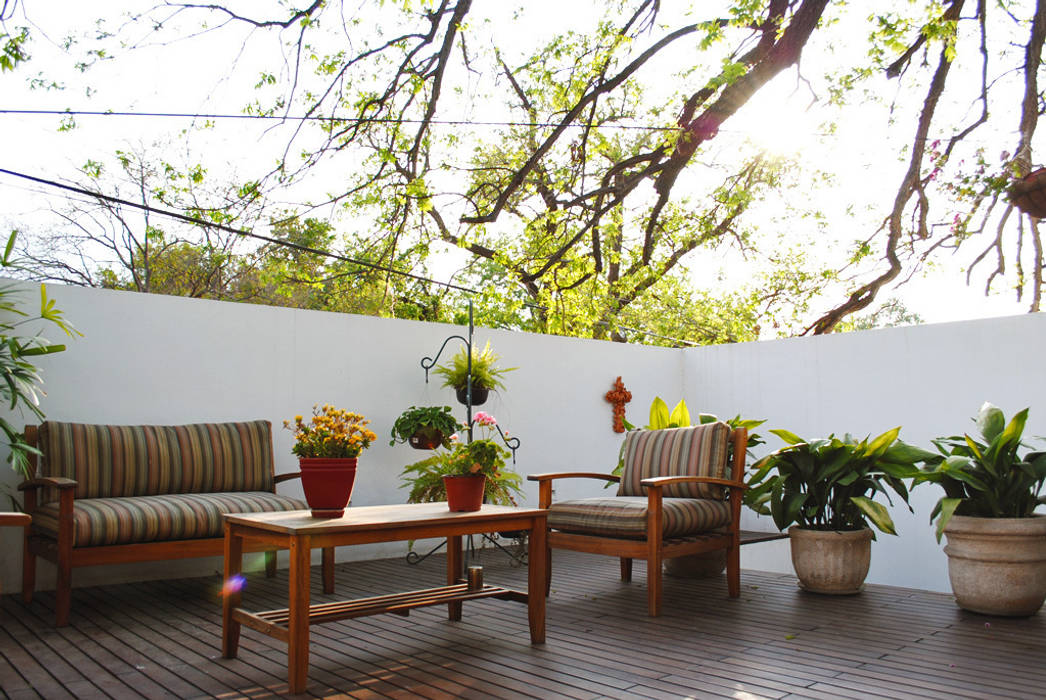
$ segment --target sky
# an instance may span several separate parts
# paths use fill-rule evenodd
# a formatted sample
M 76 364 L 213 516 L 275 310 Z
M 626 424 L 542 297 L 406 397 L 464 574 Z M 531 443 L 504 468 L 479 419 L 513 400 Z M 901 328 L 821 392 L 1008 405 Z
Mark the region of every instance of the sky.
M 254 74 L 265 47 L 260 42 L 243 52 L 224 35 L 215 34 L 169 46 L 138 49 L 129 60 L 106 61 L 82 75 L 61 68 L 69 62 L 57 46 L 66 34 L 90 27 L 98 7 L 92 3 L 55 0 L 25 8 L 34 24 L 33 58 L 22 71 L 0 74 L 0 103 L 6 109 L 81 109 L 174 112 L 236 113 L 254 96 L 247 85 L 222 78 L 230 65 Z M 286 140 L 287 128 L 237 120 L 217 120 L 213 128 L 184 136 L 180 132 L 193 124 L 184 119 L 101 117 L 77 117 L 75 130 L 59 132 L 59 117 L 0 114 L 0 126 L 18 138 L 7 138 L 0 167 L 47 178 L 72 179 L 78 166 L 119 149 L 165 141 L 175 160 L 187 148 L 204 156 L 223 177 L 244 179 L 271 166 Z M 764 146 L 815 161 L 831 162 L 838 175 L 835 187 L 794 191 L 790 197 L 816 196 L 827 211 L 835 211 L 833 228 L 824 235 L 843 243 L 868 236 L 860 221 L 846 213 L 847 207 L 880 207 L 892 199 L 900 157 L 882 158 L 883 127 L 866 121 L 857 112 L 842 124 L 837 138 L 822 136 L 816 107 L 809 110 L 810 97 L 791 72 L 764 90 L 723 129 L 764 141 Z M 895 295 L 928 323 L 1025 313 L 1027 305 L 1017 303 L 1009 293 L 984 297 L 980 284 L 970 288 L 952 266 L 913 279 L 897 293 L 886 292 L 880 299 Z M 46 206 L 41 204 L 41 188 L 0 174 L 0 221 L 7 225 L 47 225 Z M 696 282 L 729 290 L 744 282 L 751 273 L 737 253 L 697 259 L 690 265 Z M 530 0 L 531 17 L 544 17 L 554 8 L 557 23 L 528 21 L 526 32 L 508 21 L 501 30 L 533 39 L 584 18 L 585 4 Z M 39 72 L 69 83 L 65 91 L 28 90 L 25 79 Z M 767 216 L 781 222 L 784 239 L 792 234 L 787 201 L 766 204 Z M 794 235 L 812 256 L 828 251 L 828 240 L 818 241 L 810 230 L 800 234 L 798 225 Z M 436 277 L 449 276 L 459 266 L 461 257 L 451 253 L 431 268 Z M 152 3 L 121 2 L 120 7 L 147 6 Z

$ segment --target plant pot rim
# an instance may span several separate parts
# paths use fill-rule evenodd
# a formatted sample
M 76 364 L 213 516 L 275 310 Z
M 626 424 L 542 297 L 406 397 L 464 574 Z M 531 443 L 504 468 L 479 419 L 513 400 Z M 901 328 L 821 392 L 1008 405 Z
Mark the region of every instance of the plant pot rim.
M 814 528 L 803 526 L 793 525 L 788 528 L 788 533 L 790 537 L 796 532 L 800 533 L 800 536 L 812 538 L 846 537 L 862 539 L 867 538 L 871 539 L 874 533 L 870 527 L 864 527 L 854 530 L 830 530 Z
M 994 517 L 953 515 L 944 530 L 944 534 L 953 533 L 957 534 L 966 533 L 1010 533 L 1019 532 L 1031 534 L 1040 533 L 1046 536 L 1046 514 L 1034 513 L 1030 516 L 1021 518 L 1011 517 Z

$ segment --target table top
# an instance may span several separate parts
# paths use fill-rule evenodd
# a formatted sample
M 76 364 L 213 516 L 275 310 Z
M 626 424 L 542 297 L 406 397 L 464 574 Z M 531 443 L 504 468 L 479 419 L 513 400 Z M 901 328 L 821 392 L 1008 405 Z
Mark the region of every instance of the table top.
M 382 505 L 346 508 L 344 514 L 338 518 L 315 518 L 306 510 L 266 513 L 224 514 L 226 522 L 257 529 L 286 534 L 306 534 L 310 535 L 357 531 L 367 531 L 433 524 L 445 524 L 453 521 L 484 522 L 496 523 L 522 517 L 531 517 L 548 513 L 545 509 L 515 507 L 484 504 L 479 511 L 465 512 L 451 512 L 445 502 L 431 503 Z

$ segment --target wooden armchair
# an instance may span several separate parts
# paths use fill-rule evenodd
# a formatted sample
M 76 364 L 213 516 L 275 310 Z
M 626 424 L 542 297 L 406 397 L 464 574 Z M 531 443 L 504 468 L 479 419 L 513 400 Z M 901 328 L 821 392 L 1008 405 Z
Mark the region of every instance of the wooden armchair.
M 729 597 L 740 596 L 739 537 L 747 431 L 718 422 L 689 428 L 630 431 L 623 445 L 624 468 L 621 476 L 578 472 L 528 475 L 529 480 L 539 482 L 539 507 L 549 509 L 548 522 L 546 595 L 551 584 L 551 549 L 556 548 L 620 557 L 622 581 L 631 581 L 632 559 L 646 559 L 649 616 L 659 616 L 662 603 L 662 562 L 666 559 L 723 549 L 727 550 L 727 580 Z M 563 478 L 591 478 L 620 483 L 616 495 L 552 503 L 553 480 Z M 731 470 L 727 474 L 728 458 L 732 448 Z

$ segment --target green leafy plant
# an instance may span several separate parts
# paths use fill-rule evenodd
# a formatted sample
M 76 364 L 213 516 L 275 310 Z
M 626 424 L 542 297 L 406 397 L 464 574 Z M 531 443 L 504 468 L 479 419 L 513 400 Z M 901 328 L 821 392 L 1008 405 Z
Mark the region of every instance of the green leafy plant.
M 482 475 L 486 477 L 484 494 L 486 502 L 504 505 L 516 505 L 514 495 L 521 495 L 521 476 L 506 469 L 506 459 L 510 456 L 508 451 L 492 439 L 497 423 L 492 415 L 481 412 L 476 415 L 476 423 L 479 428 L 486 430 L 486 437 L 467 443 L 458 441 L 456 435 L 452 440 L 452 445 L 447 451 L 439 451 L 431 457 L 405 467 L 401 475 L 404 485 L 409 486 L 408 503 L 446 501 L 446 492 L 443 480 L 444 476 Z
M 1022 437 L 1029 411 L 1028 407 L 1021 410 L 1007 423 L 1002 410 L 986 401 L 974 419 L 983 442 L 968 435 L 941 437 L 932 440 L 940 454 L 930 453 L 925 466 L 914 476 L 913 485 L 929 482 L 939 484 L 946 492 L 932 510 L 930 518 L 937 521 L 936 534 L 938 542 L 953 515 L 1020 518 L 1032 517 L 1037 506 L 1046 503 L 1046 496 L 1040 495 L 1046 482 L 1046 452 L 1027 452 L 1022 458 L 1017 451 L 1023 447 Z
M 501 389 L 505 388 L 500 378 L 505 374 L 518 368 L 501 368 L 496 365 L 500 357 L 491 348 L 488 340 L 482 350 L 478 352 L 473 348 L 471 353 L 472 359 L 471 372 L 473 387 L 481 389 Z M 469 374 L 468 359 L 470 354 L 463 347 L 452 357 L 449 366 L 439 365 L 433 371 L 444 378 L 443 386 L 448 386 L 458 389 L 466 387 Z
M 397 418 L 392 427 L 390 445 L 394 445 L 398 442 L 407 442 L 411 436 L 422 429 L 431 429 L 442 434 L 442 443 L 444 447 L 450 447 L 450 437 L 464 426 L 451 414 L 452 408 L 448 406 L 413 407 L 413 406 L 406 410 Z
M 39 398 L 43 394 L 41 373 L 29 358 L 63 352 L 67 347 L 63 344 L 52 344 L 40 335 L 21 335 L 19 329 L 24 325 L 44 320 L 58 327 L 69 337 L 82 335 L 67 322 L 53 300 L 49 299 L 44 285 L 40 285 L 40 308 L 35 315 L 21 309 L 19 303 L 20 290 L 13 284 L 0 284 L 0 372 L 4 378 L 0 385 L 0 397 L 9 411 L 27 410 L 40 421 L 45 417 L 39 406 Z M 0 417 L 0 428 L 10 449 L 9 460 L 14 470 L 28 479 L 29 469 L 28 455 L 41 453 L 25 442 L 24 435 L 4 417 Z M 3 268 L 20 269 L 20 265 L 12 257 L 17 232 L 13 231 L 9 237 L 0 264 Z
M 771 515 L 778 528 L 782 530 L 793 524 L 809 529 L 845 531 L 862 529 L 870 523 L 883 532 L 896 535 L 894 524 L 885 506 L 873 500 L 881 492 L 892 505 L 887 487 L 908 504 L 908 492 L 904 481 L 918 471 L 916 463 L 925 459 L 930 453 L 898 441 L 899 427 L 871 439 L 856 440 L 847 434 L 842 440 L 832 435 L 825 439 L 806 440 L 786 430 L 770 430 L 788 444 L 753 464 L 755 472 L 749 481 L 749 505 L 759 513 Z

